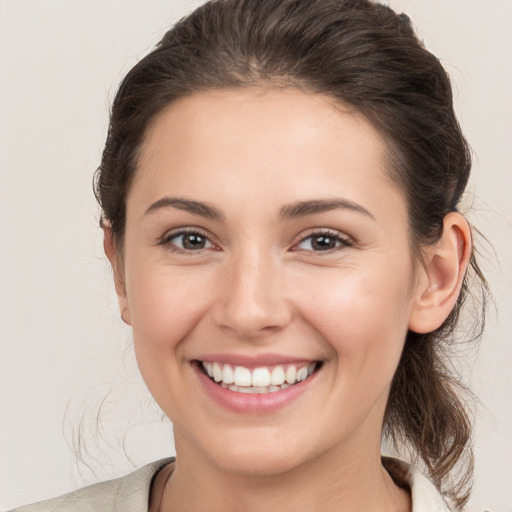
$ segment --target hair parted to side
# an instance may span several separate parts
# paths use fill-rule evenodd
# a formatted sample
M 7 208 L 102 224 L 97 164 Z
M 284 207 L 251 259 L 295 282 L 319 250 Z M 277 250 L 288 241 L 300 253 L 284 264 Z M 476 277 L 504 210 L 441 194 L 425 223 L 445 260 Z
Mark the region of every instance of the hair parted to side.
M 441 235 L 444 215 L 456 209 L 467 183 L 471 166 L 470 152 L 454 114 L 450 81 L 438 59 L 427 51 L 415 35 L 408 17 L 370 0 L 213 0 L 200 7 L 169 30 L 153 51 L 134 66 L 122 82 L 113 104 L 107 140 L 95 181 L 95 193 L 118 246 L 122 251 L 125 222 L 125 203 L 130 184 L 136 171 L 139 151 L 149 127 L 157 115 L 176 100 L 195 93 L 215 89 L 250 87 L 296 87 L 308 92 L 328 95 L 344 106 L 362 113 L 380 132 L 388 148 L 390 177 L 401 187 L 408 204 L 411 245 L 418 255 L 421 247 L 436 242 Z M 446 359 L 462 305 L 466 299 L 469 279 L 475 279 L 481 283 L 482 326 L 487 285 L 472 254 L 470 276 L 466 276 L 457 305 L 442 326 L 433 333 L 424 334 L 409 332 L 401 360 L 393 382 L 385 418 L 384 434 L 395 444 L 421 459 L 437 487 L 460 506 L 468 500 L 472 474 L 471 423 L 460 393 L 463 387 L 450 371 Z

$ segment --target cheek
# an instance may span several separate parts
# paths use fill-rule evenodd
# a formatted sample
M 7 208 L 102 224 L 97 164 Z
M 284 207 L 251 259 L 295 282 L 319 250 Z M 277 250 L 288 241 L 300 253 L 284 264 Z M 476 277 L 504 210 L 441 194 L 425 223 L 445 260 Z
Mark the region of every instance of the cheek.
M 349 363 L 360 369 L 366 368 L 370 363 L 389 372 L 390 367 L 394 370 L 400 356 L 408 326 L 410 273 L 404 270 L 408 268 L 406 263 L 401 271 L 383 272 L 366 265 L 364 269 L 346 269 L 315 277 L 314 284 L 303 296 L 307 298 L 302 307 L 303 314 L 307 319 L 334 349 L 339 364 L 348 365 Z
M 171 267 L 147 265 L 138 269 L 136 274 L 127 282 L 127 289 L 135 346 L 160 353 L 176 348 L 199 320 L 202 312 L 207 306 L 206 301 L 209 295 L 204 277 L 200 272 L 191 272 L 187 270 L 177 271 Z
M 176 421 L 175 415 L 178 410 L 186 417 L 186 405 L 190 399 L 190 390 L 183 386 L 183 368 L 188 367 L 187 358 L 188 335 L 195 329 L 208 307 L 204 299 L 209 296 L 205 291 L 205 280 L 186 271 L 177 272 L 169 267 L 147 265 L 139 268 L 127 283 L 127 287 L 135 353 L 140 372 L 148 388 L 156 401 L 172 421 Z

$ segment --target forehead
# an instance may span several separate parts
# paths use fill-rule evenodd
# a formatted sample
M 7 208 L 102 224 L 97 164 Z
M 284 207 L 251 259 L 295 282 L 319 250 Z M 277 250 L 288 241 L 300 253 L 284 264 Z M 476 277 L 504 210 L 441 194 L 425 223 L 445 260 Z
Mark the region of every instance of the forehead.
M 243 89 L 211 91 L 192 95 L 175 102 L 161 113 L 152 124 L 146 135 L 140 155 L 137 172 L 130 194 L 134 192 L 146 202 L 154 201 L 166 191 L 186 195 L 205 195 L 201 199 L 215 198 L 226 192 L 226 186 L 237 193 L 242 201 L 245 195 L 256 198 L 260 191 L 268 199 L 274 197 L 283 201 L 307 199 L 313 196 L 340 194 L 354 200 L 374 202 L 379 200 L 379 193 L 386 191 L 397 196 L 401 195 L 387 173 L 387 151 L 382 137 L 363 115 L 353 111 L 328 96 L 291 89 L 278 90 L 274 89 L 249 88 Z
M 245 143 L 242 147 L 230 147 L 231 151 L 244 148 L 248 153 L 251 149 L 259 149 L 263 143 L 267 149 L 278 149 L 282 152 L 290 151 L 295 154 L 308 149 L 327 150 L 337 136 L 338 149 L 343 150 L 347 143 L 365 152 L 374 148 L 377 157 L 384 157 L 384 145 L 380 136 L 363 115 L 329 96 L 304 92 L 294 88 L 274 89 L 254 88 L 215 90 L 194 94 L 178 100 L 162 111 L 151 124 L 144 139 L 139 163 L 143 166 L 146 159 L 156 152 L 162 153 L 162 142 L 172 143 L 184 150 L 190 149 L 186 143 L 201 143 L 194 147 L 194 153 L 199 155 L 198 149 L 205 151 L 211 149 L 210 142 L 215 146 L 222 140 L 226 143 L 239 141 L 243 138 Z M 323 149 L 319 146 L 320 138 L 325 142 Z M 258 158 L 265 156 L 258 152 Z M 350 136 L 349 131 L 355 136 Z

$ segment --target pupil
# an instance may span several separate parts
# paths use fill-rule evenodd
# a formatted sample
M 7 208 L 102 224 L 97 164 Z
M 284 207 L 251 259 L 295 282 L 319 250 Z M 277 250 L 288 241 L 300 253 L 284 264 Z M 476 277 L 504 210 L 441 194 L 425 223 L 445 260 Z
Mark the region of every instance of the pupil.
M 331 249 L 335 247 L 335 239 L 330 236 L 323 235 L 313 238 L 312 244 L 314 249 L 319 250 L 326 250 Z
M 205 244 L 205 239 L 203 236 L 196 234 L 188 234 L 183 236 L 183 244 L 184 248 L 189 249 L 199 249 L 204 248 Z

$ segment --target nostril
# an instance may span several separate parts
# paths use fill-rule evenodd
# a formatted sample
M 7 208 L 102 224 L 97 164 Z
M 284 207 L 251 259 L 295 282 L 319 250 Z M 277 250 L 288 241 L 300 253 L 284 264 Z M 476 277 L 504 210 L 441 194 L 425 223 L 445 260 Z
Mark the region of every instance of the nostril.
M 227 331 L 235 332 L 240 338 L 248 339 L 257 338 L 271 334 L 284 328 L 290 323 L 291 315 L 285 308 L 270 303 L 263 307 L 259 307 L 254 304 L 250 305 L 241 303 L 237 303 L 226 307 L 219 306 L 215 313 L 214 320 L 219 327 Z

